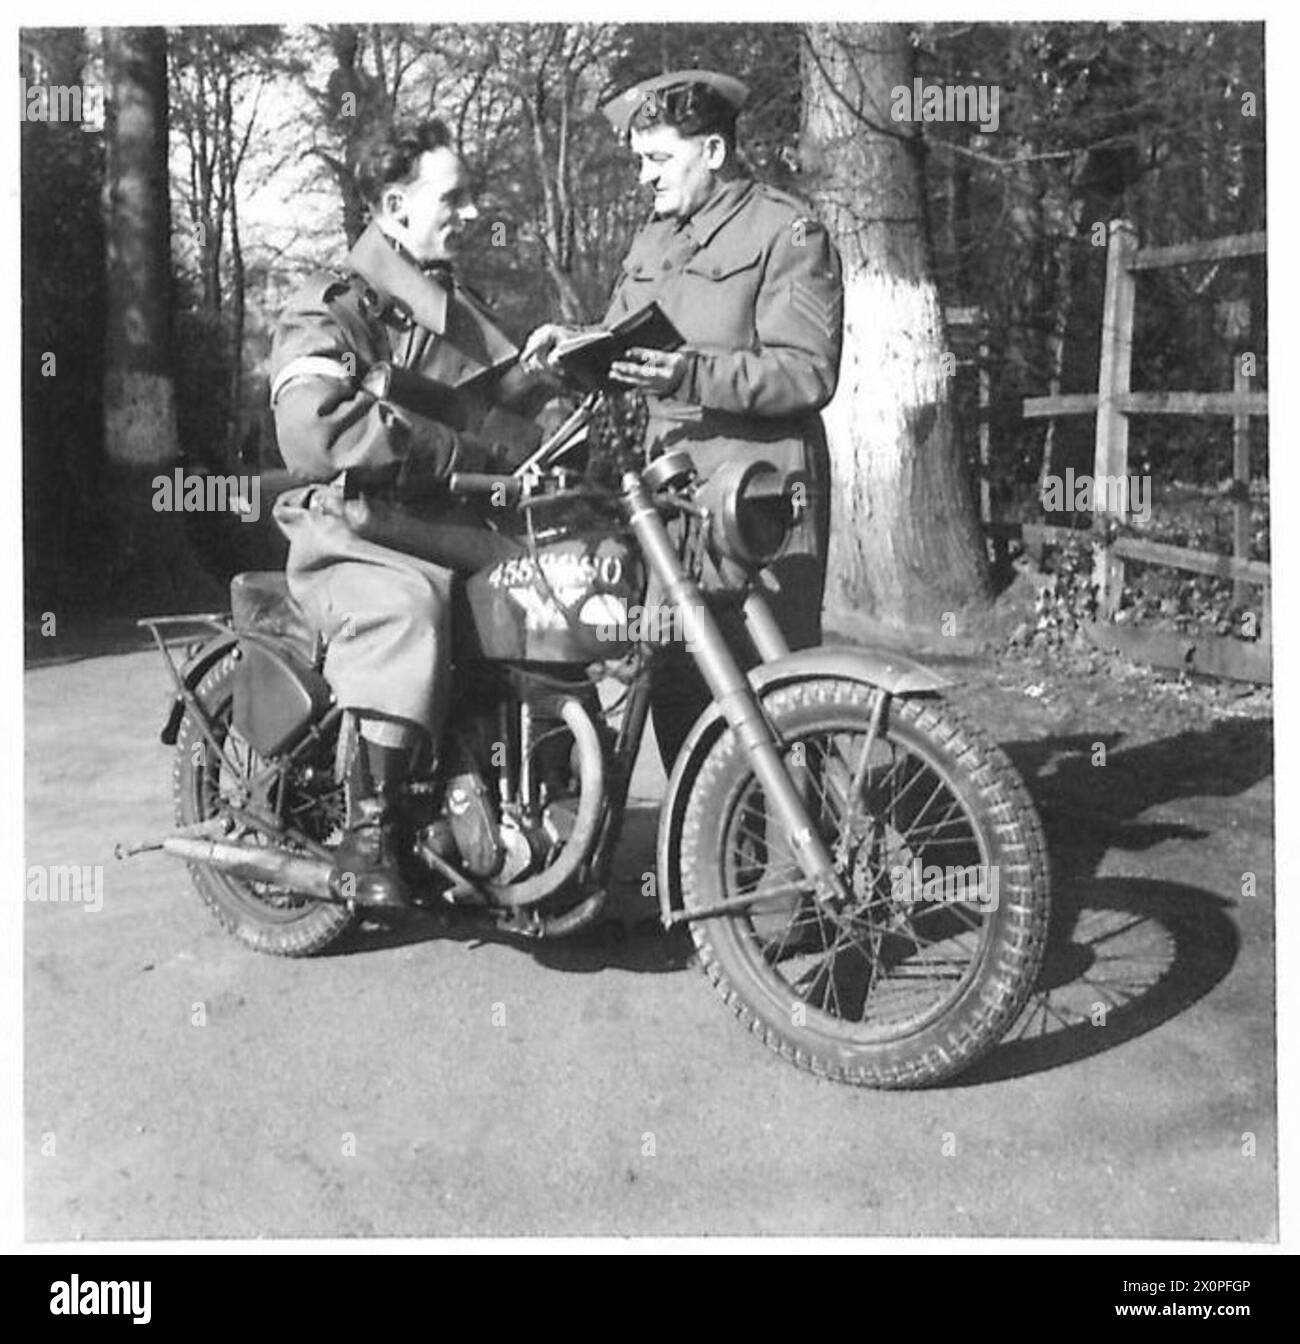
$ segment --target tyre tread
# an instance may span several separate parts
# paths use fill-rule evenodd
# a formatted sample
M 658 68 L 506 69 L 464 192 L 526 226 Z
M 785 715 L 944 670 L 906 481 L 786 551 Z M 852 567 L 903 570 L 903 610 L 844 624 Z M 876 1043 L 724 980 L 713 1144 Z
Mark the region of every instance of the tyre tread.
M 1027 911 L 1018 906 L 1000 936 L 1001 946 L 990 950 L 990 970 L 978 993 L 970 996 L 973 1007 L 948 1029 L 944 1046 L 929 1046 L 910 1059 L 867 1060 L 853 1065 L 813 1051 L 790 1037 L 759 1013 L 732 983 L 710 935 L 711 926 L 726 916 L 690 921 L 691 933 L 705 977 L 733 1015 L 770 1049 L 797 1068 L 837 1082 L 884 1089 L 918 1088 L 942 1082 L 969 1068 L 998 1042 L 1019 1014 L 1033 989 L 1045 946 L 1050 906 L 1047 852 L 1043 828 L 1024 784 L 1010 759 L 972 720 L 944 701 L 894 699 L 890 713 L 911 719 L 911 726 L 944 751 L 965 774 L 1000 841 L 999 867 L 1010 873 L 1022 872 L 1035 897 Z M 726 770 L 737 758 L 728 736 L 721 738 L 702 763 L 683 821 L 681 855 L 698 852 L 710 800 L 727 795 Z M 829 705 L 848 689 L 851 700 L 868 703 L 873 692 L 860 684 L 831 678 L 782 687 L 765 703 L 774 718 L 786 700 Z M 682 872 L 682 889 L 688 910 L 693 883 L 689 871 Z M 858 1047 L 858 1054 L 879 1053 L 881 1046 Z
M 214 874 L 202 864 L 190 862 L 186 864 L 198 894 L 222 928 L 251 949 L 270 955 L 294 958 L 315 956 L 337 942 L 354 928 L 359 919 L 349 907 L 323 902 L 294 923 L 263 925 L 224 901 Z M 182 719 L 173 755 L 172 788 L 176 824 L 184 827 L 201 819 L 193 806 L 191 789 L 195 767 L 190 763 L 192 745 L 205 741 L 188 710 Z M 225 682 L 233 675 L 235 655 L 233 650 L 213 665 L 199 682 L 195 695 L 207 708 L 220 701 Z

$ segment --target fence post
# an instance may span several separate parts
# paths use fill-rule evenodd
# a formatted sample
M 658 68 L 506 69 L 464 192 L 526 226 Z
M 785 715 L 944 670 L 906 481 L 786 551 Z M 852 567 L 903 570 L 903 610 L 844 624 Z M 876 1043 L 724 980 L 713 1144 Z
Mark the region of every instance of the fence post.
M 1098 592 L 1099 617 L 1106 620 L 1112 619 L 1119 605 L 1124 576 L 1123 561 L 1102 543 L 1108 521 L 1112 518 L 1122 522 L 1127 514 L 1127 488 L 1114 492 L 1120 508 L 1112 512 L 1109 482 L 1128 481 L 1128 422 L 1116 399 L 1129 393 L 1136 280 L 1129 264 L 1137 248 L 1135 231 L 1130 221 L 1111 220 L 1109 228 L 1101 344 L 1093 478 L 1094 582 Z
M 978 437 L 980 469 L 980 521 L 986 526 L 992 521 L 991 484 L 990 478 L 991 464 L 990 442 L 991 428 L 989 421 L 991 397 L 989 366 L 989 347 L 987 336 L 982 333 L 978 350 L 978 400 L 979 414 Z
M 1241 559 L 1250 559 L 1251 525 L 1250 473 L 1250 417 L 1244 413 L 1233 416 L 1232 426 L 1234 483 L 1243 488 L 1241 497 L 1234 498 L 1233 541 L 1233 555 Z M 1241 352 L 1237 350 L 1233 357 L 1233 391 L 1241 393 L 1248 392 L 1251 378 L 1243 372 Z M 1242 607 L 1249 599 L 1250 585 L 1243 580 L 1234 581 L 1233 606 Z

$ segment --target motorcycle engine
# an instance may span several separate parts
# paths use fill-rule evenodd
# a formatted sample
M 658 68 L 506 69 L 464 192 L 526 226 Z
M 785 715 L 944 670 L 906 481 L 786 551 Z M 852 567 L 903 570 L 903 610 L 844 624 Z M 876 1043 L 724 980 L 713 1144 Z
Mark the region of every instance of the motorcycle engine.
M 572 734 L 558 712 L 562 693 L 551 687 L 539 688 L 528 674 L 518 673 L 497 684 L 494 694 L 482 683 L 451 710 L 452 731 L 446 740 L 447 770 L 442 787 L 435 791 L 434 814 L 420 833 L 420 845 L 445 861 L 456 862 L 470 877 L 505 884 L 543 870 L 573 832 L 580 788 Z M 595 700 L 594 688 L 583 682 L 572 693 Z

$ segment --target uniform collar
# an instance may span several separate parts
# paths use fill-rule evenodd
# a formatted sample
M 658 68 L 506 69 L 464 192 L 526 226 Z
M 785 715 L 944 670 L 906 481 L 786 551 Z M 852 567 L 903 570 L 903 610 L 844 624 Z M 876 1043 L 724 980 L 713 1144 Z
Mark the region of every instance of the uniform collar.
M 718 186 L 710 197 L 686 220 L 682 222 L 683 230 L 688 232 L 698 247 L 705 246 L 729 219 L 733 217 L 748 199 L 755 186 L 754 178 L 740 177 L 725 181 Z
M 428 273 L 420 269 L 408 252 L 398 247 L 373 221 L 361 235 L 346 258 L 348 267 L 362 276 L 378 294 L 382 302 L 394 301 L 409 311 L 420 325 L 441 336 L 446 331 L 450 269 L 442 266 Z

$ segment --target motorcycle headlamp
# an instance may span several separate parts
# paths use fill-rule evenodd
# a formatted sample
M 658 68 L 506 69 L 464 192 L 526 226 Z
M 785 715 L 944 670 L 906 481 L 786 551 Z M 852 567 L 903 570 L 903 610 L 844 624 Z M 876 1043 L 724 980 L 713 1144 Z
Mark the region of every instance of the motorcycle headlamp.
M 714 496 L 711 541 L 715 551 L 747 566 L 763 566 L 775 560 L 784 550 L 794 524 L 790 473 L 762 459 L 745 462 L 727 462 L 711 479 L 709 493 Z

